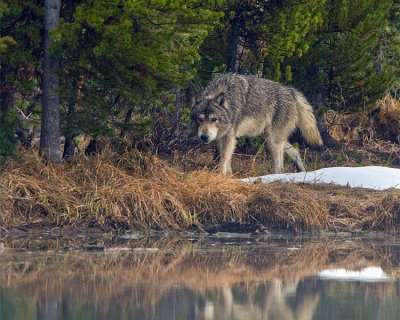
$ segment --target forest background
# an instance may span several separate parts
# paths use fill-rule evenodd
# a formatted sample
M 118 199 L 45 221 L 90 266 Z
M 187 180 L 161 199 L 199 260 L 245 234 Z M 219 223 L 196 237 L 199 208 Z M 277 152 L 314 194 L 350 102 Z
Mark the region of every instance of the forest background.
M 0 156 L 16 155 L 17 145 L 31 146 L 41 127 L 42 136 L 40 154 L 54 161 L 74 155 L 83 136 L 91 139 L 85 147 L 87 155 L 98 151 L 100 139 L 107 137 L 114 149 L 135 148 L 156 153 L 169 153 L 173 150 L 185 151 L 194 143 L 190 129 L 190 105 L 192 97 L 220 72 L 235 72 L 253 74 L 294 86 L 306 94 L 321 119 L 328 110 L 343 113 L 365 112 L 376 108 L 376 102 L 385 96 L 398 101 L 400 76 L 400 2 L 396 0 L 273 0 L 269 1 L 247 0 L 145 0 L 45 0 L 0 0 Z M 396 143 L 398 131 L 387 136 Z M 60 136 L 65 137 L 62 153 L 60 149 Z

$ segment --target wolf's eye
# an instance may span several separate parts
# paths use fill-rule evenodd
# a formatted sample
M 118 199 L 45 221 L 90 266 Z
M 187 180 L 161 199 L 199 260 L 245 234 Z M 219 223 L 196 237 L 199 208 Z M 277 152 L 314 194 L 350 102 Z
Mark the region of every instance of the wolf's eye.
M 211 117 L 211 122 L 216 122 L 218 119 L 214 117 L 212 119 Z
M 198 121 L 199 123 L 203 122 L 203 118 L 202 117 L 198 117 Z

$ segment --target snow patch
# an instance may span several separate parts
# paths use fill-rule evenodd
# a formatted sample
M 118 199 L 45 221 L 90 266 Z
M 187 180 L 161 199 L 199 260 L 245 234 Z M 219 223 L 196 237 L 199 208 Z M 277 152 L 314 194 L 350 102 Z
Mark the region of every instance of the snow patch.
M 368 166 L 364 167 L 337 167 L 325 168 L 314 171 L 293 173 L 277 174 L 273 174 L 257 177 L 242 179 L 245 182 L 252 182 L 259 181 L 263 183 L 270 183 L 275 181 L 301 183 L 330 183 L 343 186 L 347 186 L 353 188 L 366 188 L 378 190 L 383 190 L 391 188 L 395 188 L 400 189 L 400 169 L 377 166 Z

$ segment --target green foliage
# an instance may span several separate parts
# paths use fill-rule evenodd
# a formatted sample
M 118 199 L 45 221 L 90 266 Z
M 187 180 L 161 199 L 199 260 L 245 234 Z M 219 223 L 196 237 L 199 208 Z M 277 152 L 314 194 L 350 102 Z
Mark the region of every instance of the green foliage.
M 187 124 L 189 124 L 190 120 L 191 113 L 191 109 L 187 106 L 182 109 L 181 118 L 180 120 L 184 123 Z
M 33 76 L 32 72 L 39 67 L 41 62 L 39 58 L 41 46 L 41 26 L 43 11 L 41 1 L 31 0 L 3 0 L 2 2 L 7 10 L 3 12 L 1 19 L 1 36 L 7 39 L 8 49 L 5 54 L 1 54 L 2 70 L 6 75 L 7 85 L 19 85 L 31 80 Z
M 16 139 L 14 136 L 14 130 L 15 130 L 18 113 L 14 111 L 11 111 L 4 114 L 0 119 L 0 156 L 14 156 L 16 149 Z
M 37 74 L 40 70 L 41 58 L 41 39 L 40 32 L 42 17 L 42 5 L 41 1 L 31 0 L 2 0 L 0 3 L 1 35 L 0 42 L 0 155 L 12 155 L 15 151 L 15 143 L 14 132 L 17 125 L 17 110 L 14 105 L 16 94 L 23 99 L 32 95 L 38 83 Z
M 232 41 L 236 41 L 238 46 L 239 73 L 257 74 L 281 82 L 292 83 L 301 89 L 321 107 L 351 111 L 355 111 L 368 108 L 388 90 L 395 79 L 399 79 L 399 17 L 399 1 L 356 0 L 306 1 L 291 0 L 284 3 L 273 1 L 263 2 L 250 0 L 246 1 L 233 0 L 217 1 L 203 1 L 212 10 L 224 12 L 224 18 L 215 30 L 205 41 L 202 48 L 203 59 L 200 67 L 201 75 L 208 81 L 213 74 L 229 69 L 230 50 L 232 52 Z M 239 38 L 234 39 L 235 28 L 239 28 Z
M 8 47 L 16 44 L 15 40 L 10 36 L 1 36 L 2 34 L 0 33 L 0 60 L 2 56 L 6 51 L 7 51 Z M 6 14 L 8 10 L 8 7 L 6 3 L 2 0 L 0 0 L 0 18 L 1 20 L 2 16 Z
M 264 9 L 260 25 L 253 25 L 253 32 L 256 36 L 255 46 L 259 52 L 261 62 L 263 63 L 263 76 L 277 81 L 286 82 L 291 82 L 292 76 L 292 69 L 290 65 L 289 59 L 293 57 L 302 57 L 310 48 L 313 33 L 323 22 L 322 15 L 326 0 L 320 1 L 316 0 L 306 1 L 290 0 L 284 6 L 267 4 Z
M 200 59 L 198 51 L 200 45 L 211 29 L 214 21 L 218 19 L 218 14 L 195 6 L 195 1 L 176 0 L 172 1 L 153 0 L 149 1 L 108 1 L 85 1 L 73 8 L 71 16 L 63 19 L 61 26 L 55 36 L 57 40 L 57 49 L 64 59 L 63 90 L 62 95 L 66 105 L 77 105 L 77 112 L 66 113 L 66 127 L 75 124 L 75 128 L 94 135 L 110 133 L 115 124 L 120 125 L 121 116 L 127 109 L 145 104 L 156 93 L 184 83 L 195 75 L 194 63 Z M 90 126 L 84 125 L 90 122 Z
M 0 57 L 1 59 L 1 55 L 5 53 L 9 47 L 16 44 L 16 43 L 13 38 L 9 36 L 4 36 L 6 37 L 0 37 Z
M 201 68 L 205 75 L 216 73 L 229 69 L 232 46 L 238 45 L 239 72 L 243 73 L 260 74 L 271 79 L 290 82 L 292 77 L 292 72 L 287 60 L 294 56 L 301 56 L 309 50 L 311 41 L 308 35 L 317 29 L 322 23 L 322 14 L 325 1 L 314 0 L 306 1 L 293 0 L 287 1 L 283 4 L 275 1 L 255 1 L 249 0 L 245 1 L 237 0 L 215 1 L 203 1 L 205 6 L 216 11 L 224 12 L 224 18 L 211 35 L 206 40 L 202 47 L 203 63 Z M 239 34 L 239 38 L 235 39 L 235 30 Z
M 380 43 L 381 47 L 379 52 L 380 54 L 379 59 L 380 66 L 382 70 L 385 70 L 394 75 L 395 81 L 394 90 L 400 88 L 400 0 L 393 0 L 390 10 L 388 19 L 387 24 L 383 30 L 380 36 Z
M 294 62 L 296 73 L 294 79 L 294 83 L 311 97 L 316 103 L 325 108 L 332 108 L 345 111 L 358 111 L 372 107 L 377 99 L 381 98 L 383 94 L 390 86 L 393 81 L 393 77 L 389 70 L 380 69 L 378 55 L 381 48 L 379 38 L 385 27 L 392 1 L 364 0 L 349 1 L 345 0 L 328 1 L 323 17 L 323 26 L 316 34 L 312 48 L 306 55 Z

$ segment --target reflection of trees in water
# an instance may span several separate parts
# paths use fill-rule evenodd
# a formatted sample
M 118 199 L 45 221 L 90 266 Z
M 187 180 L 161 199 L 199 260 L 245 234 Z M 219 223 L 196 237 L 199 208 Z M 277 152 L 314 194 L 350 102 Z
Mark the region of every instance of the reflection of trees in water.
M 315 312 L 316 319 L 334 320 L 339 319 L 361 319 L 365 320 L 374 319 L 398 319 L 400 312 L 400 295 L 399 291 L 400 281 L 398 280 L 391 282 L 382 282 L 334 281 L 319 280 L 309 281 L 306 279 L 299 287 L 299 294 L 303 288 L 309 289 L 313 287 L 318 289 L 320 293 L 320 302 Z
M 107 248 L 124 245 L 138 249 L 130 251 L 48 253 L 44 252 L 34 252 L 28 256 L 4 251 L 0 255 L 2 263 L 0 267 L 0 296 L 11 293 L 15 296 L 22 296 L 41 319 L 45 319 L 56 312 L 69 319 L 74 315 L 97 311 L 99 317 L 110 319 L 126 319 L 133 316 L 143 320 L 150 313 L 163 319 L 174 319 L 178 313 L 189 319 L 311 319 L 322 299 L 335 295 L 335 287 L 327 283 L 306 278 L 319 270 L 329 268 L 359 268 L 372 265 L 382 265 L 393 274 L 398 274 L 399 267 L 397 247 L 361 241 L 310 241 L 294 242 L 286 240 L 255 244 L 251 246 L 232 246 L 219 243 L 213 246 L 208 243 L 171 239 L 163 239 L 156 241 L 146 239 L 139 241 L 95 244 Z M 373 295 L 382 300 L 399 296 L 398 283 L 367 284 L 358 290 L 365 295 Z M 355 283 L 346 283 L 339 293 L 354 292 Z M 158 251 L 143 248 L 159 248 Z M 18 247 L 18 243 L 13 243 L 12 247 Z M 57 245 L 52 248 L 57 252 Z

